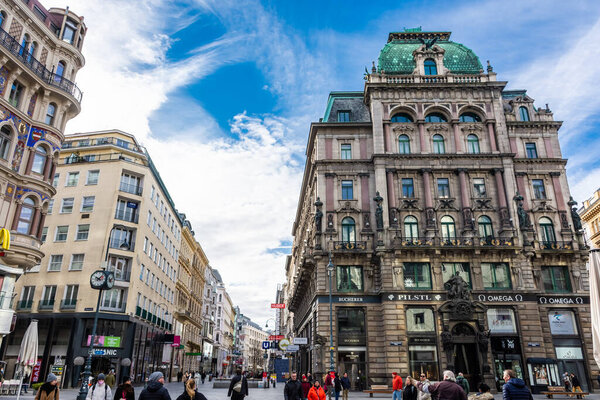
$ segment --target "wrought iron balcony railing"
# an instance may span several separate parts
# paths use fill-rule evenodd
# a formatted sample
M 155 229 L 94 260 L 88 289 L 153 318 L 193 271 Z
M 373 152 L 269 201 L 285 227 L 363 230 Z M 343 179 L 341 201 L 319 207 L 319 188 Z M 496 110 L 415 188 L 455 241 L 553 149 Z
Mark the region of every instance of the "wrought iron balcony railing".
M 55 301 L 54 299 L 51 299 L 47 300 L 41 300 L 39 301 L 38 310 L 52 310 L 54 307 Z
M 32 309 L 33 301 L 32 299 L 27 300 L 27 299 L 23 300 L 19 300 L 17 303 L 17 307 L 16 305 L 17 310 L 30 310 Z
M 542 250 L 556 250 L 554 251 L 563 250 L 573 250 L 573 246 L 571 241 L 565 242 L 567 241 L 544 241 L 539 243 Z
M 137 195 L 141 195 L 142 193 L 143 188 L 139 185 L 129 184 L 121 182 L 120 185 L 120 191 L 122 191 L 128 193 Z
M 82 98 L 82 93 L 75 83 L 65 78 L 50 71 L 40 62 L 29 53 L 29 49 L 23 46 L 7 32 L 0 28 L 0 44 L 14 56 L 20 60 L 24 65 L 44 82 L 61 90 L 71 95 L 80 103 Z
M 435 245 L 434 244 L 434 240 L 431 238 L 415 237 L 412 237 L 408 238 L 402 238 L 399 243 L 401 247 L 423 247 L 423 246 L 427 247 Z
M 367 242 L 365 241 L 338 241 L 334 242 L 334 250 L 351 251 L 365 251 L 367 248 Z
M 61 299 L 60 309 L 62 310 L 71 309 L 75 309 L 76 307 L 77 299 L 63 299 L 62 301 Z

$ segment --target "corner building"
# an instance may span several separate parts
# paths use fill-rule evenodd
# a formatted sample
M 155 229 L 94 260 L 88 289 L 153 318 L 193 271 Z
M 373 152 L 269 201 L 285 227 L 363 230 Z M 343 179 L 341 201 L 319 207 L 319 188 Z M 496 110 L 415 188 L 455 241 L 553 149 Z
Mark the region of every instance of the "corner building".
M 365 384 L 390 384 L 392 371 L 417 377 L 423 372 L 432 380 L 439 380 L 445 368 L 464 373 L 474 389 L 482 381 L 497 389 L 503 369 L 511 368 L 538 393 L 549 385 L 561 385 L 560 376 L 566 370 L 579 376 L 584 390 L 590 389 L 599 368 L 593 363 L 586 249 L 578 216 L 573 211 L 558 138 L 559 123 L 548 108 L 536 108 L 525 90 L 507 91 L 488 63 L 485 73 L 477 56 L 464 45 L 450 41 L 450 32 L 408 31 L 391 33 L 370 73 L 366 73 L 364 92 L 332 92 L 323 118 L 310 126 L 303 182 L 293 229 L 294 245 L 287 267 L 287 302 L 293 314 L 294 336 L 308 338 L 309 344 L 299 352 L 300 371 L 325 372 L 329 367 L 328 252 L 332 255 L 333 333 L 334 360 L 337 371 L 348 372 L 354 385 L 359 374 Z

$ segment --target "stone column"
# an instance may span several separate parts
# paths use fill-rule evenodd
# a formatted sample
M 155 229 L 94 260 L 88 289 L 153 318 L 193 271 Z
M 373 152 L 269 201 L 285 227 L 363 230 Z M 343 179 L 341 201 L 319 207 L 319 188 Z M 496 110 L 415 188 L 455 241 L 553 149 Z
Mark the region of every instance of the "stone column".
M 396 209 L 396 198 L 394 184 L 394 172 L 391 170 L 386 170 L 387 176 L 387 191 L 389 211 L 389 220 L 390 226 L 397 226 L 398 223 Z
M 552 179 L 553 189 L 556 200 L 557 209 L 558 209 L 561 226 L 561 230 L 563 235 L 567 233 L 571 233 L 570 227 L 567 214 L 567 208 L 564 199 L 560 182 L 560 172 L 549 172 Z
M 334 216 L 334 182 L 335 174 L 329 173 L 325 173 L 326 181 L 326 202 L 325 200 L 327 220 L 326 225 L 326 231 L 334 231 L 334 220 L 333 222 Z
M 18 226 L 18 222 L 20 215 L 22 207 L 22 205 L 21 201 L 18 201 L 16 206 L 15 211 L 13 215 L 13 220 L 11 228 L 12 231 L 16 231 Z
M 418 129 L 419 133 L 420 153 L 427 153 L 429 149 L 428 148 L 424 130 L 424 120 L 419 120 L 417 121 Z
M 488 133 L 490 144 L 491 151 L 494 153 L 498 152 L 498 147 L 497 149 L 495 130 L 494 125 L 494 121 L 492 120 L 487 120 L 486 123 L 487 125 Z
M 458 153 L 462 153 L 464 152 L 460 138 L 459 125 L 459 120 L 452 120 L 453 135 L 455 147 L 455 152 Z
M 21 68 L 16 68 L 9 76 L 4 95 L 4 99 L 8 101 L 13 83 L 19 77 L 22 72 Z
M 472 233 L 474 229 L 473 213 L 471 206 L 469 189 L 468 187 L 466 174 L 467 170 L 463 168 L 457 170 L 459 178 L 461 194 L 461 199 L 463 222 L 463 233 Z
M 391 152 L 390 128 L 389 124 L 384 124 L 383 129 L 384 127 L 384 149 L 385 153 L 389 153 Z
M 425 222 L 427 237 L 432 238 L 435 234 L 436 229 L 435 212 L 433 206 L 433 200 L 431 190 L 431 169 L 421 169 L 421 173 L 423 177 L 423 187 L 425 202 Z
M 30 235 L 36 236 L 39 226 L 41 215 L 41 206 L 36 206 L 35 208 L 33 217 L 29 232 Z
M 35 236 L 39 239 L 41 239 L 42 233 L 44 227 L 46 216 L 46 212 L 42 211 L 41 216 L 41 217 L 37 231 L 35 234 Z
M 512 225 L 510 221 L 510 217 L 506 198 L 506 194 L 504 186 L 503 175 L 502 177 L 503 170 L 500 168 L 496 168 L 491 171 L 495 176 L 496 186 L 498 198 L 499 213 L 501 228 L 500 232 L 502 233 L 503 231 L 512 229 Z
M 46 158 L 46 160 L 43 171 L 43 179 L 44 181 L 48 181 L 52 168 L 54 164 L 53 160 L 53 156 L 49 155 Z
M 361 181 L 361 209 L 363 217 L 363 231 L 371 231 L 370 208 L 369 182 L 369 174 L 365 173 L 359 174 Z
M 28 159 L 26 166 L 25 173 L 25 175 L 29 175 L 30 174 L 32 170 L 32 166 L 35 155 L 35 150 L 32 146 L 31 148 L 27 148 L 29 156 Z
M 47 179 L 48 182 L 51 183 L 53 182 L 53 180 L 57 166 L 58 163 L 58 160 L 56 160 L 57 162 L 52 162 L 51 170 L 50 171 L 49 175 Z

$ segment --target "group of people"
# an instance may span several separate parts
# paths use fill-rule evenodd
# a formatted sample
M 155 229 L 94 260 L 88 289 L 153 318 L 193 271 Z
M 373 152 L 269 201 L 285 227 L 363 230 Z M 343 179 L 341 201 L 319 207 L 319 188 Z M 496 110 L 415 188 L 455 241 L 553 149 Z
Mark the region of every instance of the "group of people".
M 313 379 L 312 375 L 308 373 L 299 380 L 296 372 L 292 373 L 284 388 L 284 400 L 325 400 L 328 395 L 330 400 L 334 398 L 338 400 L 341 393 L 343 399 L 347 400 L 349 391 L 351 386 L 350 380 L 346 372 L 341 378 L 335 371 L 331 371 L 322 380 L 323 384 L 317 379 Z
M 190 379 L 195 379 L 197 384 L 204 384 L 207 377 L 208 377 L 210 383 L 213 378 L 217 378 L 219 373 L 213 373 L 211 370 L 208 374 L 204 371 L 198 372 L 199 371 L 192 372 L 194 371 L 189 371 L 184 373 L 179 371 L 177 375 L 177 382 L 186 382 Z
M 579 380 L 577 376 L 573 373 L 564 372 L 563 377 L 563 381 L 565 389 L 565 391 L 570 392 L 582 392 L 581 385 Z M 599 384 L 600 382 L 600 376 L 599 374 L 598 378 Z M 580 398 L 580 396 L 577 397 Z

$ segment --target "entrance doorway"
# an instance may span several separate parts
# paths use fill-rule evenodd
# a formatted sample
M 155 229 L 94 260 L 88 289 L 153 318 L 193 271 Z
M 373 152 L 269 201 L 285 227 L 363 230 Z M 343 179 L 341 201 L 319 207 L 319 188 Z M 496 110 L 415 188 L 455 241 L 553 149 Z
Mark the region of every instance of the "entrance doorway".
M 365 367 L 366 351 L 339 351 L 338 370 L 342 377 L 344 373 L 347 373 L 350 380 L 352 389 L 357 390 L 362 390 L 366 389 L 366 369 Z
M 462 372 L 469 383 L 470 386 L 474 391 L 478 386 L 482 380 L 479 359 L 479 352 L 476 343 L 454 343 L 454 368 L 457 375 Z

